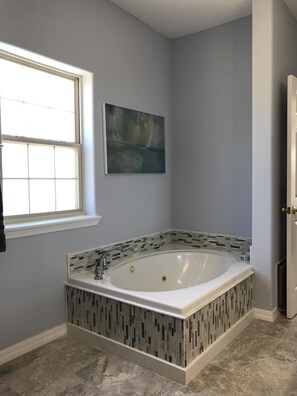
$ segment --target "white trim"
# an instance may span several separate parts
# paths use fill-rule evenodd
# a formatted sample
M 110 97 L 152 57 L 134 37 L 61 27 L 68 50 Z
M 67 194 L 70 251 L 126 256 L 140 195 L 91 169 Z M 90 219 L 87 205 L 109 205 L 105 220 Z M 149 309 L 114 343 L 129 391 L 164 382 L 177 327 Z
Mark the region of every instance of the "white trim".
M 92 216 L 84 215 L 82 216 L 69 217 L 38 221 L 22 223 L 9 224 L 5 225 L 5 231 L 6 239 L 11 239 L 36 235 L 66 230 L 86 227 L 98 225 L 99 221 L 103 218 L 100 216 Z
M 67 330 L 66 323 L 58 326 L 37 335 L 19 343 L 0 351 L 0 366 L 33 350 L 44 345 L 61 337 L 67 334 Z
M 252 308 L 248 313 L 237 322 L 192 362 L 185 368 L 176 365 L 156 357 L 113 340 L 79 327 L 73 324 L 67 323 L 67 333 L 104 351 L 115 354 L 127 360 L 131 361 L 152 371 L 185 385 L 189 383 L 211 360 L 251 323 L 254 317 L 254 311 Z
M 255 308 L 254 307 L 255 317 L 256 319 L 260 319 L 266 321 L 271 322 L 271 323 L 275 321 L 280 314 L 279 310 L 276 308 L 275 307 L 272 311 Z
M 66 72 L 80 76 L 84 72 L 88 72 L 82 69 L 47 57 L 16 46 L 12 45 L 2 42 L 0 42 L 0 51 L 9 55 L 10 56 L 16 56 L 27 60 L 32 61 L 41 65 L 45 65 L 45 67 L 51 67 L 55 69 L 61 70 L 62 72 Z
M 82 190 L 83 208 L 88 215 L 82 216 L 80 218 L 76 217 L 65 219 L 60 218 L 53 227 L 54 220 L 47 220 L 39 224 L 35 222 L 25 224 L 17 223 L 6 225 L 6 238 L 10 239 L 52 232 L 97 225 L 102 217 L 94 215 L 96 213 L 95 174 L 95 137 L 94 132 L 93 73 L 88 71 L 26 50 L 0 41 L 0 52 L 12 56 L 16 56 L 31 61 L 47 68 L 53 68 L 62 72 L 77 76 L 80 80 L 79 89 L 80 87 L 81 113 L 81 127 L 82 161 Z
M 104 167 L 105 173 L 107 176 L 108 172 L 108 168 L 107 153 L 107 145 L 106 126 L 106 104 L 109 104 L 105 102 L 103 102 L 102 105 L 102 110 L 103 134 L 103 139 L 104 157 Z

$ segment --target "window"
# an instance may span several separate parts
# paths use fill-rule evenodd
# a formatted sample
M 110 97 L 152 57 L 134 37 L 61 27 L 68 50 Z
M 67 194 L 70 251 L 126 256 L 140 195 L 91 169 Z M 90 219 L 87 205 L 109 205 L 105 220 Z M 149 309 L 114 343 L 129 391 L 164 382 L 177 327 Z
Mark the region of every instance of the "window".
M 83 214 L 81 167 L 80 104 L 79 96 L 80 88 L 80 80 L 78 76 L 19 58 L 0 54 L 0 100 L 1 130 L 3 147 L 2 152 L 2 169 L 4 214 L 6 223 L 71 216 Z

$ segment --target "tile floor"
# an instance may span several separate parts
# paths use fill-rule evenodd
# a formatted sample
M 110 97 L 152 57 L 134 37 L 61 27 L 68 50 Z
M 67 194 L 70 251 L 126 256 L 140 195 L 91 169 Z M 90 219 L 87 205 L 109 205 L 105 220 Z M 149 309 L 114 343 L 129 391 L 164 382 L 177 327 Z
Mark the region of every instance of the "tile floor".
M 255 319 L 246 330 L 239 335 L 234 342 L 225 349 L 187 386 L 183 386 L 111 354 L 105 353 L 66 336 L 0 367 L 0 396 L 6 396 L 57 396 L 61 395 L 94 396 L 98 395 L 111 396 L 122 395 L 145 396 L 216 395 L 297 395 L 297 319 L 290 321 L 280 316 L 277 321 L 273 324 Z

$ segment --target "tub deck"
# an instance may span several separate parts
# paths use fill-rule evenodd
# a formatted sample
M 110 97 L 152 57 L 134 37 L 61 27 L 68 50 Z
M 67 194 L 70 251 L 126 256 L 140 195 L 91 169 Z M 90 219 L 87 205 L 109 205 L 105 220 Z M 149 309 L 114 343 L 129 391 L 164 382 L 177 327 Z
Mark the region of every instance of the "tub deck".
M 172 249 L 168 249 L 148 254 L 151 256 L 158 254 L 166 254 L 166 252 L 179 251 L 197 251 L 216 253 L 228 258 L 231 262 L 231 266 L 225 273 L 214 279 L 205 283 L 186 288 L 175 290 L 155 292 L 132 291 L 116 287 L 110 282 L 110 270 L 105 273 L 104 280 L 94 280 L 94 269 L 83 270 L 69 275 L 65 285 L 70 286 L 109 298 L 164 314 L 181 319 L 187 318 L 253 274 L 252 266 L 242 262 L 239 257 L 239 254 L 217 250 L 201 249 L 186 249 L 184 247 L 175 247 Z M 124 260 L 129 266 L 138 257 L 145 257 L 149 255 L 147 254 L 138 254 L 128 260 Z M 115 266 L 111 270 L 114 272 Z M 117 264 L 122 266 L 122 263 Z

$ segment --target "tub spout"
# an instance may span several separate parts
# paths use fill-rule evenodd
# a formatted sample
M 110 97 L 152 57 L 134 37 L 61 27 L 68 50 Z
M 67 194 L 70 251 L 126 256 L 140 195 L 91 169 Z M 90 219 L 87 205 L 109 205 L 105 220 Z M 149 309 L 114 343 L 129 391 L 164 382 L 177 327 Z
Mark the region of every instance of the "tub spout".
M 97 280 L 102 280 L 104 271 L 108 268 L 108 264 L 106 258 L 107 255 L 112 252 L 115 251 L 125 252 L 126 251 L 124 247 L 124 246 L 121 245 L 117 247 L 111 247 L 104 250 L 100 258 L 96 261 L 95 266 L 95 273 L 94 271 L 95 276 L 94 279 Z

